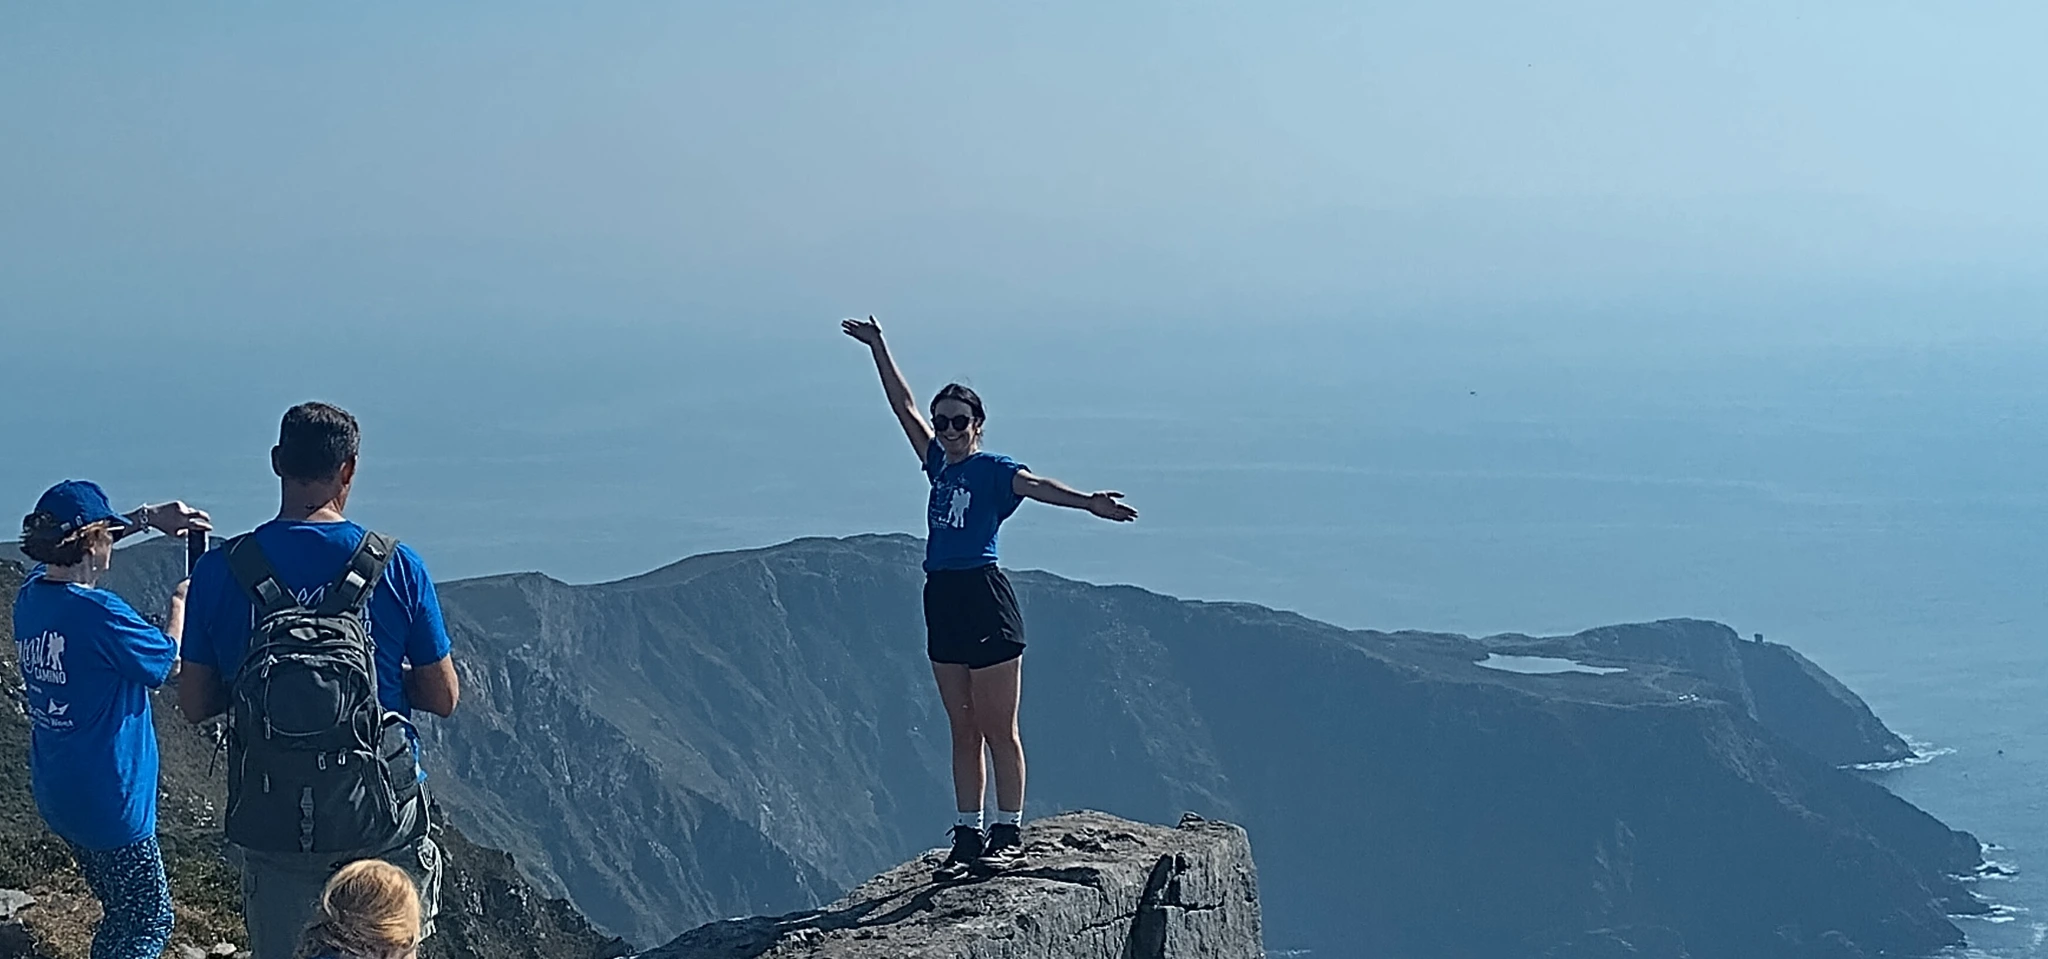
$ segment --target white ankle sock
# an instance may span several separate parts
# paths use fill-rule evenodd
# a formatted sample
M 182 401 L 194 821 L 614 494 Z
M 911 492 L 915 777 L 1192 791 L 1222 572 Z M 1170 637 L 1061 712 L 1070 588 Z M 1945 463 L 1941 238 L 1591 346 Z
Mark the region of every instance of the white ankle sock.
M 1004 824 L 1014 826 L 1021 826 L 1022 811 L 1007 811 L 999 810 L 994 819 L 994 824 Z
M 967 826 L 979 830 L 983 828 L 983 811 L 979 809 L 971 811 L 961 811 L 957 813 L 956 826 Z

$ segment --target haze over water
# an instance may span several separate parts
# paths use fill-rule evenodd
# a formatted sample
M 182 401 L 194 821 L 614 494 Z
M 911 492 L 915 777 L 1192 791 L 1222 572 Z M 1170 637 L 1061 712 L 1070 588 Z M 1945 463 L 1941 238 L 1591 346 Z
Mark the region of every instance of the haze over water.
M 2043 712 L 2048 371 L 2048 188 L 2037 172 L 2048 71 L 2030 51 L 2048 16 L 2034 6 L 1724 5 L 1672 14 L 1584 2 L 1532 14 L 1472 4 L 1383 13 L 1318 4 L 964 12 L 940 5 L 677 11 L 629 4 L 583 17 L 508 4 L 489 22 L 403 8 L 107 15 L 21 6 L 0 13 L 0 326 L 11 400 L 0 411 L 0 501 L 19 514 L 55 479 L 91 475 L 125 504 L 182 495 L 244 529 L 275 509 L 265 454 L 284 406 L 318 396 L 357 411 L 367 435 L 355 515 L 414 544 L 442 579 L 535 568 L 572 582 L 628 576 L 696 552 L 919 525 L 925 487 L 840 316 L 876 312 L 920 393 L 961 377 L 988 397 L 991 447 L 1080 486 L 1123 489 L 1145 515 L 1121 528 L 1031 505 L 1005 529 L 1009 563 L 1192 597 L 1259 601 L 1354 627 L 1549 632 L 1685 614 L 1794 645 L 1850 684 L 1893 728 L 1949 753 L 1881 779 L 2022 870 L 1979 891 L 2020 911 L 1964 928 L 1986 955 L 2038 956 L 2048 921 L 2048 713 Z

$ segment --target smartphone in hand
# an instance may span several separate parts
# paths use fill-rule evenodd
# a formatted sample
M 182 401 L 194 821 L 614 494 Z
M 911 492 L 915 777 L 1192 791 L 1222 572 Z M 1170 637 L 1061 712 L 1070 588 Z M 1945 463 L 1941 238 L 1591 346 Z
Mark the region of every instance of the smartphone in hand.
M 188 577 L 195 568 L 200 559 L 208 549 L 210 536 L 208 532 L 200 530 L 191 530 L 186 533 L 186 570 Z

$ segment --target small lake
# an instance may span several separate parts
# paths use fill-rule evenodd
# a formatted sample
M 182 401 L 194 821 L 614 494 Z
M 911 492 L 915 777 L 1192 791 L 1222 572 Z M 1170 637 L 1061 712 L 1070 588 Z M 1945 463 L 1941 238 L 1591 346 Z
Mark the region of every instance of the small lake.
M 1625 672 L 1624 668 L 1591 666 L 1568 659 L 1560 658 L 1490 654 L 1487 659 L 1476 662 L 1479 666 L 1502 671 L 1534 675 L 1546 675 L 1572 673 L 1596 675 L 1604 675 Z

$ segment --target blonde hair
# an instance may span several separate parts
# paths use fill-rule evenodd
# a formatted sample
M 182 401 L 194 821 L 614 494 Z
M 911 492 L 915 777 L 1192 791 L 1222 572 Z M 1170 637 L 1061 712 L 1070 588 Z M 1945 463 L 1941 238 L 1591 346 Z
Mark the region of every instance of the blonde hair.
M 420 938 L 421 905 L 415 883 L 403 869 L 381 860 L 363 860 L 347 864 L 330 879 L 321 896 L 315 916 L 305 933 L 296 954 L 297 959 L 332 956 L 342 959 L 400 959 L 411 955 Z

